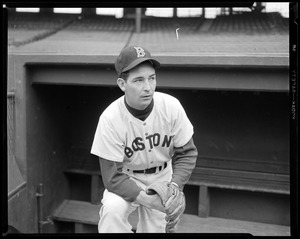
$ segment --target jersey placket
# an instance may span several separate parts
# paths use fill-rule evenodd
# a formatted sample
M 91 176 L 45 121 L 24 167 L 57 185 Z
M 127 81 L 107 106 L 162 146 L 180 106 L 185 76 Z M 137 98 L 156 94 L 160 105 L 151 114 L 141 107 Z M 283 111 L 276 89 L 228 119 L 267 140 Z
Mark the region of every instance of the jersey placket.
M 143 137 L 145 145 L 145 153 L 147 165 L 147 168 L 149 168 L 153 167 L 153 163 L 154 163 L 152 154 L 153 148 L 151 148 L 151 141 L 150 143 L 151 138 L 149 138 L 150 134 L 150 128 L 152 127 L 149 127 L 147 120 L 142 123 L 142 125 Z
M 140 133 L 142 133 L 143 134 L 138 137 L 142 137 L 144 142 L 145 148 L 143 151 L 139 151 L 139 154 L 142 156 L 140 160 L 143 162 L 142 164 L 147 166 L 143 169 L 152 168 L 154 164 L 153 151 L 153 144 L 151 149 L 151 145 L 150 140 L 152 139 L 148 137 L 154 132 L 151 132 L 152 125 L 154 125 L 154 119 L 155 103 L 152 111 L 149 115 L 145 121 L 143 121 L 135 117 L 129 112 L 127 111 L 129 118 L 129 120 L 133 122 L 136 126 L 138 126 Z

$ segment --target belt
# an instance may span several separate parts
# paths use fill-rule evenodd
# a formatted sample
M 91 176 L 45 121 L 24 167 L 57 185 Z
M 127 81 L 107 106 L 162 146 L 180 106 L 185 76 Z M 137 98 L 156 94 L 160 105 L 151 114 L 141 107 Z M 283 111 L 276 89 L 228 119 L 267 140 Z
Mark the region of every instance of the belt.
M 167 162 L 165 162 L 164 165 L 156 167 L 149 168 L 144 170 L 134 170 L 131 172 L 136 173 L 151 174 L 161 171 L 167 167 Z

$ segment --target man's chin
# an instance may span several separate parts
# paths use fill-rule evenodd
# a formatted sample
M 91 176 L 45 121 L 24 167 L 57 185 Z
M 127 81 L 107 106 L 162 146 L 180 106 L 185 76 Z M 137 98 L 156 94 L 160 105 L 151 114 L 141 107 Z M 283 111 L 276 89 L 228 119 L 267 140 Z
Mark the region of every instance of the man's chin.
M 143 100 L 139 106 L 139 109 L 142 110 L 146 109 L 149 105 L 150 104 L 152 99 L 148 100 Z

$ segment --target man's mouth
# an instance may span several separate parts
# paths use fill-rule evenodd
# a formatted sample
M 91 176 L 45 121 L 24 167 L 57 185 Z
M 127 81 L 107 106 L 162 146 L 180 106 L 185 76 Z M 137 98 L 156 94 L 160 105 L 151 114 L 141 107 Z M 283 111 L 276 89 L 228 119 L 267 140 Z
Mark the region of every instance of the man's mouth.
M 146 95 L 141 97 L 144 99 L 147 99 L 152 97 L 152 95 Z

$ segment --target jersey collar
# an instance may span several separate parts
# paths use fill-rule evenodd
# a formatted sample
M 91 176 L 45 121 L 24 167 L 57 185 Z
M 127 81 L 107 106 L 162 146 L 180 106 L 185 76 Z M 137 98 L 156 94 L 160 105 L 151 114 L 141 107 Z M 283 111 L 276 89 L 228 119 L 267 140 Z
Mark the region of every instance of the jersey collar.
M 125 97 L 124 98 L 124 102 L 126 107 L 131 114 L 135 117 L 142 121 L 145 121 L 148 116 L 149 116 L 152 111 L 154 104 L 154 99 L 152 99 L 151 103 L 143 110 L 138 110 L 134 108 L 133 108 L 127 104 Z

